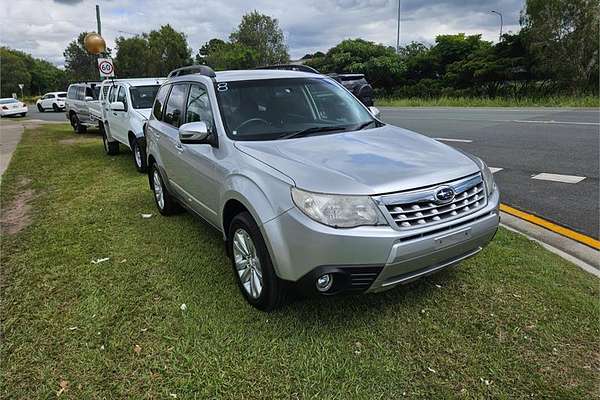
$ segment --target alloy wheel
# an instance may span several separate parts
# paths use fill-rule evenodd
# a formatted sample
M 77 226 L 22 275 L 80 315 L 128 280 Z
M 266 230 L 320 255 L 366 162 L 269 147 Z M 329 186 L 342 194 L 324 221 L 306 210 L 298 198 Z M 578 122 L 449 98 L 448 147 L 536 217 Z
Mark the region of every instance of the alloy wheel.
M 158 170 L 155 169 L 153 173 L 153 188 L 156 201 L 158 205 L 161 210 L 164 209 L 164 195 L 160 176 Z
M 249 296 L 255 299 L 261 295 L 263 287 L 263 273 L 260 260 L 257 254 L 256 248 L 252 239 L 246 230 L 240 228 L 235 231 L 233 238 L 233 253 L 236 269 L 242 285 Z
M 141 152 L 140 148 L 138 144 L 134 144 L 134 154 L 135 162 L 137 167 L 140 168 L 142 167 L 142 159 Z

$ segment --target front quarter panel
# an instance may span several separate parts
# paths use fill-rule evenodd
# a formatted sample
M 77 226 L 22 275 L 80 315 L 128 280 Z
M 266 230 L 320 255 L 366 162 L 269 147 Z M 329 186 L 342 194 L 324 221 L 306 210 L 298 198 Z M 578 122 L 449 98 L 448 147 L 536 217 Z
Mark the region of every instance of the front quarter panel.
M 241 152 L 233 148 L 237 161 L 224 183 L 220 202 L 221 206 L 220 218 L 223 222 L 223 210 L 229 200 L 236 200 L 243 204 L 251 213 L 259 226 L 286 212 L 293 207 L 290 190 L 294 183 L 289 177 Z M 227 232 L 227 227 L 223 227 L 223 232 Z

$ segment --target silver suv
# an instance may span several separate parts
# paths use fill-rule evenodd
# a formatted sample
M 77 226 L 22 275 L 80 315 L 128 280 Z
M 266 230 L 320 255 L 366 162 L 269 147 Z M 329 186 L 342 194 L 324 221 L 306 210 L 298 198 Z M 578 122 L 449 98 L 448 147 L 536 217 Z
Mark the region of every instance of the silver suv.
M 383 123 L 376 117 L 377 111 L 366 107 L 341 85 L 329 77 L 304 72 L 265 70 L 213 72 L 210 68 L 198 66 L 191 69 L 176 70 L 158 92 L 146 131 L 149 181 L 159 212 L 165 215 L 175 213 L 182 206 L 201 217 L 223 233 L 238 284 L 248 302 L 259 309 L 270 310 L 280 305 L 293 286 L 309 293 L 329 295 L 345 292 L 379 292 L 438 271 L 476 254 L 493 238 L 499 223 L 499 193 L 489 169 L 480 159 L 413 132 Z

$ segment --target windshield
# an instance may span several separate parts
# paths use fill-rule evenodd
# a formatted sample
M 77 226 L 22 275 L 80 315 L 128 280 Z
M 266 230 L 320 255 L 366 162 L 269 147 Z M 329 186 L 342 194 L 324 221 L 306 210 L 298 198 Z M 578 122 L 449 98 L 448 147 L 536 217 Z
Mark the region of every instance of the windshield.
M 130 92 L 133 108 L 138 109 L 148 109 L 152 108 L 154 100 L 159 89 L 161 85 L 150 85 L 148 86 L 138 86 L 130 87 Z
M 296 137 L 300 134 L 324 134 L 359 129 L 375 121 L 369 112 L 351 95 L 335 82 L 325 78 L 288 78 L 279 79 L 221 82 L 215 84 L 221 114 L 228 136 L 235 140 L 267 140 Z

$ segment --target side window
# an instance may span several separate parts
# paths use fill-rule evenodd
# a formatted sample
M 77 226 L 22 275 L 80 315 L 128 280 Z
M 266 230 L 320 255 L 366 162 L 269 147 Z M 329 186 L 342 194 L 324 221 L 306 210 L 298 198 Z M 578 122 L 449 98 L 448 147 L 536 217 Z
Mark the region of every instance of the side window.
M 117 93 L 119 87 L 117 86 L 111 86 L 109 96 L 109 102 L 111 103 L 115 101 Z
M 162 113 L 164 108 L 164 104 L 171 85 L 163 85 L 159 90 L 155 98 L 153 109 L 153 113 L 154 117 L 158 120 L 162 120 Z
M 199 85 L 191 85 L 187 100 L 186 115 L 185 123 L 202 121 L 206 123 L 208 128 L 209 132 L 214 132 L 214 122 L 208 94 L 205 88 Z
M 79 100 L 83 100 L 84 94 L 84 88 L 80 86 L 77 86 L 76 99 Z
M 127 111 L 128 107 L 126 93 L 126 88 L 122 86 L 121 86 L 118 93 L 116 101 L 118 102 L 122 102 L 124 105 L 125 111 Z
M 175 127 L 179 127 L 183 118 L 182 112 L 185 101 L 185 96 L 188 85 L 180 84 L 178 85 L 174 85 L 169 95 L 168 101 L 167 101 L 164 114 L 163 121 Z
M 76 88 L 73 86 L 69 86 L 67 94 L 67 98 L 72 99 L 74 99 L 76 96 Z

